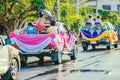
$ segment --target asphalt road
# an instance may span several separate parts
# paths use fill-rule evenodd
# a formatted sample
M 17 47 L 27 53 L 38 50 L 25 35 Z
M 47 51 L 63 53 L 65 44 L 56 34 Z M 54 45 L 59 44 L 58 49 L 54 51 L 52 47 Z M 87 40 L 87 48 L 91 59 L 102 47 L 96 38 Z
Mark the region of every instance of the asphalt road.
M 71 61 L 68 55 L 63 55 L 63 64 L 57 65 L 53 64 L 53 63 L 50 58 L 46 57 L 45 58 L 46 60 L 43 66 L 38 65 L 39 63 L 38 58 L 34 57 L 30 57 L 27 62 L 28 63 L 27 66 L 22 67 L 21 70 L 18 75 L 18 80 L 120 80 L 120 47 L 117 49 L 112 48 L 111 50 L 107 50 L 105 46 L 100 46 L 93 50 L 90 47 L 88 51 L 83 51 L 81 47 L 79 45 L 79 52 L 77 60 Z

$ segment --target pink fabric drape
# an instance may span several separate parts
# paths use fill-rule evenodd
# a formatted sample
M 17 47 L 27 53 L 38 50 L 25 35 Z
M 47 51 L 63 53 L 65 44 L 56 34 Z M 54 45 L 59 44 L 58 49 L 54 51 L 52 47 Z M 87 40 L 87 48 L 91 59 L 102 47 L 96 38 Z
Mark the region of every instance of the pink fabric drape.
M 31 35 L 18 35 L 13 32 L 12 31 L 9 35 L 11 39 L 12 38 L 15 37 L 16 39 L 26 44 L 34 45 L 40 43 L 45 40 L 49 37 L 54 38 L 55 36 L 55 34 L 51 33 L 53 34 L 45 34 Z

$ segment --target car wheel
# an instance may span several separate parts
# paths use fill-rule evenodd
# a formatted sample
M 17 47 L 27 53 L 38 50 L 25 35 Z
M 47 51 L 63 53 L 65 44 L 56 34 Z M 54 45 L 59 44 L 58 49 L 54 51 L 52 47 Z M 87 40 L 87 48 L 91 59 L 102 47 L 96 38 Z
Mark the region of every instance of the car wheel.
M 77 59 L 78 51 L 78 44 L 75 44 L 74 48 L 71 52 L 73 53 L 70 55 L 71 60 L 73 60 Z
M 13 79 L 14 80 L 18 79 L 17 78 L 17 73 L 19 69 L 18 65 L 19 67 L 17 60 L 16 59 L 12 59 L 10 67 L 10 74 L 11 72 L 10 76 L 11 80 Z
M 114 48 L 118 48 L 118 44 L 116 44 L 118 43 L 114 44 Z
M 25 57 L 22 56 L 21 66 L 26 66 L 27 64 L 27 57 L 23 56 Z
M 39 59 L 40 57 L 39 64 L 39 65 L 43 65 L 44 63 L 44 56 L 40 56 Z
M 87 51 L 86 50 L 88 49 L 88 44 L 86 43 L 82 43 L 83 50 Z
M 6 73 L 6 75 L 5 73 L 2 77 L 2 80 L 16 80 L 17 78 L 17 74 L 19 69 L 19 65 L 16 59 L 12 59 L 10 65 L 10 67 Z
M 109 46 L 107 46 L 107 49 L 111 49 L 111 47 Z
M 111 47 L 111 43 L 109 41 L 106 46 L 108 50 L 109 49 L 110 51 Z
M 54 52 L 52 56 L 52 59 L 55 64 L 61 64 L 62 62 L 62 52 L 60 51 L 56 51 L 58 52 Z
M 95 49 L 97 47 L 94 45 L 92 45 L 92 49 Z

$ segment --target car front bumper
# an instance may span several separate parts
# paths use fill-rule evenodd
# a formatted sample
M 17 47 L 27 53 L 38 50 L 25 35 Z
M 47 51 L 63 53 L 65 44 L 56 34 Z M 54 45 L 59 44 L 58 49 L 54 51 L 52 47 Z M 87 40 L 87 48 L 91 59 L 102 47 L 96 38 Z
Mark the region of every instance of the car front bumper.
M 0 61 L 0 75 L 2 75 L 6 73 L 9 68 L 8 62 L 6 61 Z
M 106 45 L 108 42 L 107 38 L 103 38 L 100 40 L 92 42 L 84 39 L 83 38 L 82 43 L 87 43 L 89 45 Z

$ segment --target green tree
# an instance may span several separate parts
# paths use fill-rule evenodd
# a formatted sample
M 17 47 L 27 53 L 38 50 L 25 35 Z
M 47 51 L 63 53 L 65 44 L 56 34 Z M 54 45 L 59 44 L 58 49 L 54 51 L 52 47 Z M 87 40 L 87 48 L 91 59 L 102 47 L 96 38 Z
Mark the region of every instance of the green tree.
M 23 26 L 24 22 L 31 20 L 35 20 L 37 16 L 37 10 L 40 6 L 40 8 L 44 8 L 43 0 L 0 0 L 0 24 L 4 26 L 4 28 L 8 31 L 5 33 L 10 33 L 8 32 L 12 31 L 16 29 L 19 29 Z
M 34 6 L 35 9 L 40 8 L 44 9 L 45 8 L 44 1 L 45 0 L 30 0 L 31 5 Z

